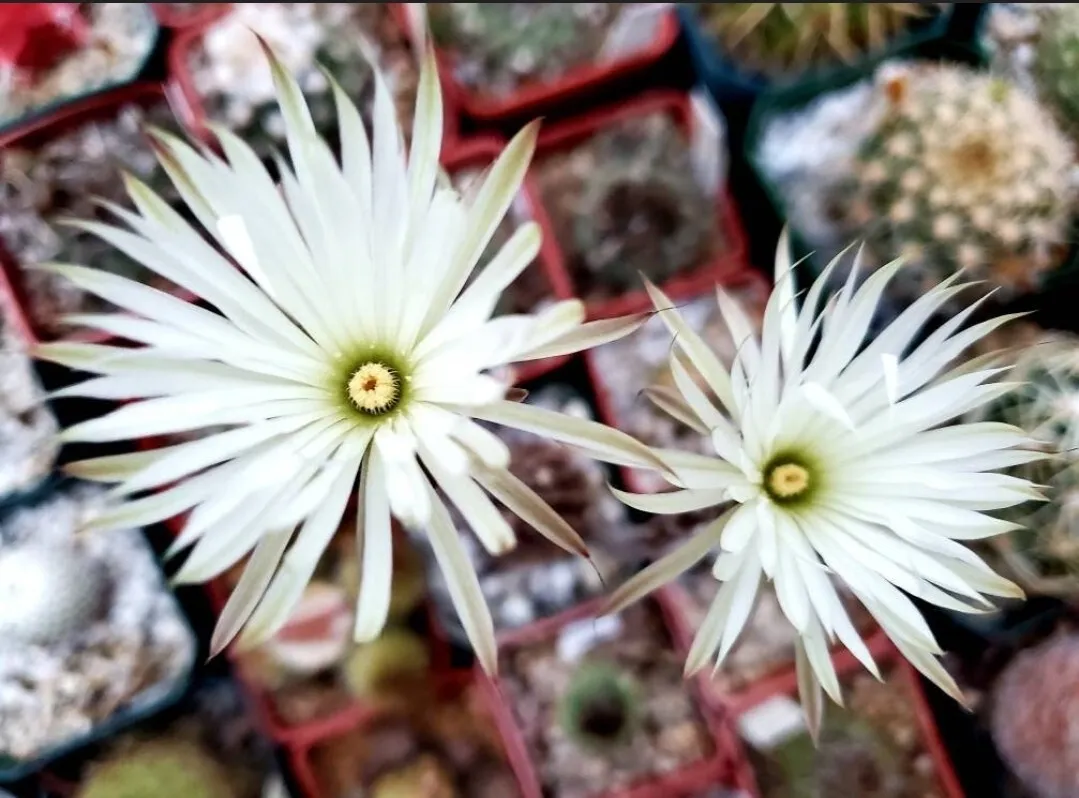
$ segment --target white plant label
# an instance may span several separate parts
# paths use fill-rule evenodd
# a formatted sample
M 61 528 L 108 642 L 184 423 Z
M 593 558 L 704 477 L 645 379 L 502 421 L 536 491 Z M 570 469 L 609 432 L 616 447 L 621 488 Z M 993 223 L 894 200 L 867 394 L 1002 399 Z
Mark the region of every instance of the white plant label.
M 633 4 L 620 14 L 608 31 L 604 42 L 597 57 L 597 62 L 605 63 L 629 56 L 644 49 L 654 40 L 662 17 L 675 4 L 671 3 L 648 3 L 644 4 Z
M 773 749 L 796 735 L 808 732 L 804 714 L 800 705 L 796 700 L 787 696 L 775 696 L 754 707 L 742 715 L 738 722 L 740 734 L 751 746 L 763 750 Z
M 691 93 L 692 125 L 691 158 L 695 176 L 702 190 L 709 196 L 718 196 L 727 177 L 726 134 L 725 123 L 719 110 L 709 95 L 699 87 Z
M 557 642 L 557 649 L 559 660 L 569 663 L 578 661 L 598 644 L 615 639 L 623 632 L 623 622 L 617 614 L 595 618 L 586 618 L 569 624 L 561 630 Z

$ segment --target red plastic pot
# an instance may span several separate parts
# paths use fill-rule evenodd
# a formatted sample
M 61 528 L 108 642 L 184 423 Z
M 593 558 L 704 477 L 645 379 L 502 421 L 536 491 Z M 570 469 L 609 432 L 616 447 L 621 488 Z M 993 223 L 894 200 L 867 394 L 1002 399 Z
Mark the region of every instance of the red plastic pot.
M 760 299 L 762 308 L 766 302 L 771 288 L 760 272 L 750 267 L 739 270 L 722 271 L 714 275 L 702 275 L 692 281 L 692 285 L 675 286 L 675 294 L 668 294 L 675 302 L 712 293 L 717 284 L 732 292 L 748 291 Z M 594 392 L 599 418 L 603 423 L 622 430 L 624 420 L 619 416 L 605 377 L 598 365 L 592 352 L 585 352 L 584 357 Z M 650 493 L 651 487 L 641 479 L 638 470 L 623 466 L 619 471 L 628 490 L 639 493 Z M 652 307 L 651 301 L 646 299 L 648 308 Z M 638 306 L 634 312 L 646 309 Z M 647 399 L 642 397 L 640 401 L 647 404 Z M 627 368 L 633 367 L 633 363 L 628 363 Z M 688 293 L 678 294 L 683 289 Z
M 199 3 L 196 8 L 184 11 L 173 8 L 174 4 L 164 3 L 151 3 L 152 9 L 161 26 L 178 30 L 204 24 L 226 13 L 230 4 L 226 3 Z
M 925 696 L 921 679 L 917 671 L 903 658 L 884 632 L 880 631 L 867 642 L 870 651 L 880 669 L 895 668 L 897 676 L 907 688 L 917 717 L 923 743 L 933 762 L 940 786 L 946 798 L 965 798 L 965 794 L 952 767 L 950 758 L 944 746 Z M 759 683 L 751 696 L 747 696 L 734 711 L 739 716 L 773 696 L 782 695 L 797 697 L 797 676 L 793 672 Z M 864 666 L 848 651 L 844 649 L 832 654 L 832 659 L 841 683 L 847 676 L 864 670 Z M 752 796 L 760 798 L 760 793 L 753 778 Z
M 536 116 L 573 101 L 599 94 L 611 85 L 644 71 L 653 66 L 673 48 L 678 36 L 679 28 L 676 15 L 672 9 L 660 13 L 654 36 L 649 44 L 628 56 L 601 63 L 582 65 L 571 69 L 558 79 L 550 82 L 533 82 L 522 86 L 508 96 L 498 97 L 469 89 L 454 79 L 455 54 L 436 47 L 441 82 L 445 94 L 452 97 L 463 114 L 482 123 L 496 123 Z M 402 4 L 393 4 L 399 19 L 405 25 L 408 13 Z
M 170 88 L 157 83 L 146 82 L 133 84 L 99 94 L 90 95 L 61 107 L 53 113 L 30 119 L 25 123 L 0 133 L 0 159 L 7 147 L 38 147 L 78 126 L 114 117 L 121 108 L 131 105 L 148 106 L 164 100 L 170 103 L 181 124 L 186 127 L 190 120 L 172 103 L 173 95 Z M 28 339 L 33 342 L 51 340 L 54 336 L 33 324 L 23 280 L 22 268 L 16 258 L 0 243 L 0 265 L 5 285 L 0 287 L 18 302 L 30 327 Z M 112 339 L 108 334 L 93 330 L 78 330 L 62 337 L 66 340 L 100 343 Z M 194 301 L 196 297 L 191 292 L 180 289 L 174 293 L 187 301 Z
M 716 749 L 712 756 L 671 773 L 646 776 L 629 786 L 604 792 L 592 798 L 689 798 L 705 788 L 727 783 L 733 772 L 737 771 L 739 755 L 733 733 L 706 703 L 697 702 Z M 477 665 L 476 675 L 490 704 L 490 711 L 501 734 L 523 798 L 543 798 L 544 793 L 521 730 L 496 678 L 489 676 Z M 600 598 L 520 629 L 511 630 L 499 636 L 499 650 L 504 651 L 549 640 L 568 624 L 598 615 L 604 600 Z M 663 617 L 672 643 L 681 654 L 688 652 L 674 619 L 677 611 L 668 590 L 664 587 L 645 600 L 655 604 Z M 697 693 L 698 685 L 692 681 L 687 683 L 687 688 Z
M 169 48 L 168 59 L 169 72 L 176 86 L 177 100 L 191 120 L 191 129 L 197 137 L 209 144 L 214 144 L 214 137 L 207 125 L 211 120 L 188 65 L 194 51 L 209 28 L 225 17 L 233 4 L 223 4 L 214 4 L 221 7 L 215 14 L 209 14 L 180 30 Z M 443 100 L 443 147 L 445 148 L 457 138 L 459 126 L 457 107 L 452 97 L 444 93 Z M 393 18 L 399 22 L 401 18 L 395 13 Z
M 79 11 L 79 3 L 5 3 L 0 6 L 0 64 L 15 66 L 20 72 L 32 75 L 49 69 L 66 54 L 78 48 L 88 37 L 88 26 Z
M 602 130 L 625 121 L 662 113 L 670 116 L 689 139 L 693 130 L 693 115 L 688 94 L 669 91 L 656 91 L 642 95 L 627 102 L 588 113 L 547 127 L 540 134 L 531 170 L 536 171 L 545 155 L 575 147 Z M 716 197 L 716 213 L 719 231 L 726 246 L 714 259 L 665 282 L 661 286 L 672 300 L 686 299 L 710 290 L 716 282 L 722 282 L 746 271 L 746 239 L 734 201 L 724 188 Z M 652 303 L 643 288 L 613 299 L 586 301 L 589 319 L 609 318 L 651 309 Z M 566 258 L 559 244 L 560 268 L 572 277 L 566 266 Z
M 557 301 L 574 298 L 574 290 L 562 263 L 546 212 L 541 202 L 532 177 L 528 174 L 523 183 L 520 196 L 521 202 L 510 207 L 509 216 L 517 213 L 538 223 L 542 231 L 542 241 L 539 254 L 535 262 L 526 268 L 532 270 L 539 270 L 543 274 L 551 298 Z M 459 141 L 443 148 L 441 160 L 444 167 L 450 174 L 470 168 L 484 169 L 491 164 L 504 149 L 506 142 L 500 136 L 488 135 Z M 569 355 L 541 360 L 524 362 L 514 367 L 514 383 L 529 382 L 567 362 Z

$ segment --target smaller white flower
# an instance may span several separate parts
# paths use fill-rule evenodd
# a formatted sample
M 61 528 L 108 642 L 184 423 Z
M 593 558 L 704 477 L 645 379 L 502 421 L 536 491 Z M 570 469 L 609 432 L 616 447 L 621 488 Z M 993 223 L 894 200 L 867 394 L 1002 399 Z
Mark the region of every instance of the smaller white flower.
M 716 549 L 713 574 L 722 585 L 687 654 L 686 671 L 691 674 L 727 656 L 751 613 L 762 578 L 772 580 L 782 610 L 798 632 L 797 660 L 802 698 L 812 724 L 819 724 L 822 709 L 821 688 L 838 703 L 842 694 L 828 648 L 837 639 L 876 675 L 877 667 L 839 599 L 833 579 L 844 582 L 910 662 L 949 694 L 961 700 L 960 690 L 936 658 L 942 651 L 910 596 L 960 612 L 982 613 L 992 606 L 982 595 L 1020 597 L 1020 588 L 997 575 L 963 543 L 1015 530 L 1016 526 L 985 513 L 1042 497 L 1030 482 L 991 471 L 1044 456 L 1017 448 L 1030 443 L 1023 430 L 996 422 L 943 425 L 1015 387 L 1007 383 L 986 383 L 1002 369 L 948 368 L 973 343 L 1006 321 L 1006 316 L 961 329 L 975 307 L 957 313 L 915 347 L 917 331 L 963 287 L 953 276 L 914 302 L 874 340 L 863 343 L 881 296 L 903 262 L 895 261 L 874 272 L 856 289 L 857 263 L 844 287 L 820 310 L 821 296 L 842 254 L 811 287 L 797 310 L 785 234 L 776 259 L 776 288 L 767 305 L 759 340 L 739 305 L 720 288 L 718 305 L 739 351 L 729 371 L 657 288 L 647 285 L 658 312 L 675 338 L 670 364 L 682 401 L 664 403 L 683 421 L 711 439 L 716 457 L 672 450 L 656 451 L 674 470 L 676 491 L 647 495 L 616 492 L 626 504 L 649 513 L 682 513 L 719 505 L 721 512 L 682 546 L 636 575 L 612 594 L 608 608 L 614 612 L 674 578 Z M 693 373 L 704 378 L 709 390 L 701 389 Z

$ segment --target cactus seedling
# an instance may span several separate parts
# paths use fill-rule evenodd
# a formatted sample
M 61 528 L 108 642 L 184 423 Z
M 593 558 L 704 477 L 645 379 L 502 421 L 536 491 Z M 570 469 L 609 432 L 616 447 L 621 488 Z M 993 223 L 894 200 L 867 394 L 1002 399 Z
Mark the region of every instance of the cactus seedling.
M 1070 798 L 1079 792 L 1079 719 L 1075 699 L 1079 694 L 1079 636 L 1069 634 L 1046 642 L 1018 654 L 997 680 L 992 699 L 990 726 L 994 742 L 1003 759 L 1029 792 L 1030 798 Z
M 901 255 L 908 260 L 897 289 L 906 297 L 915 297 L 961 268 L 971 277 L 1002 287 L 1008 296 L 1036 289 L 1042 274 L 1060 264 L 1075 193 L 1073 182 L 1075 158 L 1070 144 L 1040 103 L 1006 81 L 959 66 L 923 65 L 879 72 L 878 83 L 884 108 L 878 130 L 866 140 L 857 156 L 852 180 L 841 186 L 842 196 L 850 196 L 850 225 L 864 232 L 878 260 L 887 261 Z
M 49 544 L 29 542 L 0 549 L 0 637 L 11 638 L 21 642 L 45 645 L 64 641 L 84 629 L 105 612 L 110 583 L 106 569 L 97 561 L 82 552 L 77 546 L 69 544 Z
M 507 94 L 528 80 L 553 80 L 575 65 L 586 63 L 598 53 L 609 25 L 621 11 L 622 3 L 427 3 L 432 37 L 438 45 L 454 51 L 458 57 L 456 72 L 458 79 L 467 84 L 500 94 Z
M 584 295 L 616 295 L 641 288 L 641 273 L 657 283 L 704 263 L 717 244 L 718 228 L 713 202 L 698 182 L 684 134 L 667 114 L 655 114 L 625 122 L 599 133 L 570 152 L 551 155 L 544 160 L 539 174 L 544 200 L 551 213 L 556 235 L 566 252 L 569 266 Z
M 1056 113 L 1059 123 L 1073 134 L 1079 133 L 1079 7 L 1068 4 L 1058 4 L 1054 7 L 1043 11 L 1045 16 L 1039 27 L 1039 37 L 1034 49 L 1034 56 L 1031 70 L 1039 95 Z
M 858 58 L 883 48 L 891 39 L 908 29 L 911 23 L 927 16 L 933 4 L 917 3 L 700 3 L 699 7 L 706 28 L 719 38 L 726 54 L 749 70 L 773 78 L 780 78 L 810 67 L 855 62 Z
M 560 725 L 567 737 L 583 748 L 602 750 L 617 747 L 633 738 L 638 722 L 638 688 L 635 680 L 612 664 L 598 662 L 585 664 L 572 678 L 559 706 Z
M 74 798 L 227 798 L 238 798 L 224 767 L 198 744 L 183 739 L 161 739 L 138 744 L 129 750 L 119 751 L 107 759 L 94 765 Z
M 369 699 L 377 699 L 396 692 L 401 688 L 409 688 L 424 682 L 430 665 L 430 655 L 425 641 L 410 631 L 389 627 L 377 640 L 356 646 L 342 666 L 345 685 L 355 697 Z
M 974 419 L 1007 423 L 1021 428 L 1040 445 L 1048 457 L 1012 467 L 1008 473 L 1047 487 L 1048 502 L 1028 502 L 1010 509 L 1005 516 L 1023 526 L 1000 544 L 1020 579 L 1037 592 L 1074 594 L 1079 586 L 1079 483 L 1079 338 L 1059 333 L 1052 333 L 1025 349 L 1007 376 L 1017 387 L 974 413 Z

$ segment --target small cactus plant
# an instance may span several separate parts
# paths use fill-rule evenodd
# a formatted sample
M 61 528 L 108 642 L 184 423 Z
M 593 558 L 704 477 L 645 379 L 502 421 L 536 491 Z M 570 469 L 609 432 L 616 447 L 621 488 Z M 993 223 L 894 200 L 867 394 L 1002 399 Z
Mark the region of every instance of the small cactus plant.
M 1009 473 L 1046 487 L 1047 502 L 1028 502 L 1007 510 L 1006 517 L 1022 525 L 1022 529 L 996 541 L 1021 582 L 1033 592 L 1073 596 L 1079 589 L 1079 338 L 1054 332 L 1025 349 L 1006 377 L 1017 384 L 1013 390 L 972 414 L 973 420 L 998 421 L 1019 427 L 1038 443 L 1049 457 L 1012 467 Z
M 376 780 L 370 790 L 370 798 L 456 798 L 458 793 L 454 786 L 452 774 L 432 755 L 422 755 L 404 767 L 387 773 Z
M 1079 709 L 1074 702 L 1079 694 L 1079 638 L 1073 633 L 1050 639 L 1018 654 L 997 679 L 992 696 L 989 723 L 994 742 L 1002 758 L 1026 789 L 1023 793 L 1031 798 L 1073 798 L 1079 790 Z
M 797 73 L 808 68 L 855 62 L 858 58 L 884 48 L 892 38 L 907 30 L 911 23 L 926 17 L 934 4 L 922 3 L 699 3 L 699 8 L 706 28 L 718 38 L 726 55 L 748 70 L 775 79 Z
M 177 738 L 153 740 L 137 744 L 128 750 L 120 750 L 108 758 L 93 765 L 74 798 L 216 798 L 239 798 L 224 767 L 197 743 Z
M 601 132 L 567 154 L 555 154 L 544 160 L 539 176 L 543 196 L 552 218 L 556 236 L 566 252 L 569 266 L 584 296 L 616 295 L 641 288 L 641 273 L 658 283 L 705 263 L 717 247 L 719 232 L 713 201 L 697 180 L 686 139 L 672 118 L 663 113 L 626 121 Z
M 0 638 L 41 645 L 55 644 L 71 638 L 101 616 L 106 609 L 110 582 L 107 570 L 96 560 L 83 553 L 77 545 L 70 544 L 29 542 L 0 548 Z
M 387 628 L 379 638 L 369 643 L 357 645 L 348 656 L 342 667 L 342 674 L 345 685 L 351 694 L 359 698 L 375 700 L 389 696 L 401 689 L 407 689 L 423 683 L 427 677 L 430 664 L 430 653 L 424 640 L 408 630 L 397 628 Z
M 1034 55 L 1031 72 L 1039 95 L 1054 110 L 1061 125 L 1073 135 L 1079 133 L 1079 7 L 1068 4 L 1059 4 L 1043 11 L 1044 18 L 1039 26 L 1038 40 L 1034 48 Z
M 574 674 L 560 702 L 559 717 L 561 728 L 567 737 L 582 748 L 600 750 L 619 747 L 633 738 L 639 718 L 638 695 L 639 689 L 634 679 L 611 663 L 591 662 L 584 665 Z
M 532 80 L 553 80 L 572 67 L 586 63 L 600 51 L 606 30 L 625 4 L 617 3 L 428 3 L 428 18 L 433 39 L 440 46 L 454 51 L 457 56 L 456 75 L 463 83 L 499 94 L 507 94 L 523 83 Z
M 849 197 L 850 225 L 863 233 L 881 263 L 902 255 L 908 262 L 897 285 L 902 296 L 915 297 L 960 269 L 1003 289 L 1006 296 L 1026 293 L 1038 287 L 1041 275 L 1058 265 L 1066 249 L 1071 208 L 1075 197 L 1073 148 L 1044 108 L 1035 100 L 1005 80 L 958 66 L 921 65 L 881 71 L 877 77 L 884 107 L 878 129 L 864 143 L 855 161 L 852 180 L 841 185 L 841 196 Z

